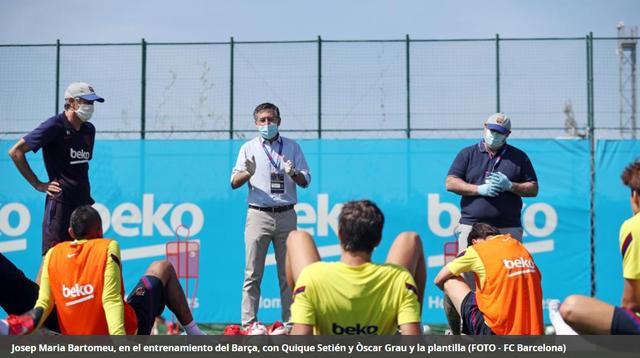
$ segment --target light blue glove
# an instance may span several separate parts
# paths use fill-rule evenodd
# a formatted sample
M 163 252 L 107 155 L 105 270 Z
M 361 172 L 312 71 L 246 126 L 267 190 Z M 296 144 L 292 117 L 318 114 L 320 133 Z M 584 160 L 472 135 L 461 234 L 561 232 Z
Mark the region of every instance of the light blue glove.
M 494 197 L 498 195 L 499 191 L 499 190 L 498 186 L 492 183 L 487 183 L 485 184 L 479 185 L 477 188 L 478 195 L 490 197 Z
M 490 182 L 498 187 L 500 192 L 507 191 L 511 189 L 512 187 L 512 183 L 505 174 L 504 174 L 500 172 L 492 172 L 489 176 Z

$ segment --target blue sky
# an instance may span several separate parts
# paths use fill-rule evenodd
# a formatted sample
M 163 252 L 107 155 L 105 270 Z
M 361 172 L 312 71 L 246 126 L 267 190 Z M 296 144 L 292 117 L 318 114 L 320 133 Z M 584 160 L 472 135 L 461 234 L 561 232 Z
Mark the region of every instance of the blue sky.
M 403 38 L 406 33 L 415 38 L 480 38 L 491 37 L 498 33 L 504 37 L 536 37 L 583 36 L 591 30 L 597 36 L 616 36 L 615 24 L 622 19 L 629 25 L 640 25 L 640 2 L 631 0 L 587 1 L 570 0 L 496 1 L 460 0 L 454 1 L 385 0 L 261 1 L 249 1 L 185 0 L 181 1 L 149 0 L 116 0 L 96 2 L 72 0 L 0 0 L 0 43 L 49 43 L 61 38 L 62 43 L 111 42 L 137 42 L 143 37 L 153 42 L 212 41 L 227 41 L 231 36 L 240 41 L 263 40 L 298 40 L 313 39 L 319 35 L 327 39 L 390 39 Z

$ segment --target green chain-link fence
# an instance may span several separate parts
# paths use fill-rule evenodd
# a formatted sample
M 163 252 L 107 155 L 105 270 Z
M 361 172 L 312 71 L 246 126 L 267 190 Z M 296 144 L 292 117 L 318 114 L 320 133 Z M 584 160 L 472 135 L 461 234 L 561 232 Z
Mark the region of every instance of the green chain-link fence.
M 628 105 L 625 113 L 621 84 L 624 78 L 617 38 L 592 38 L 589 34 L 583 38 L 546 38 L 518 39 L 502 38 L 443 40 L 403 39 L 395 40 L 339 41 L 317 39 L 306 41 L 268 42 L 180 43 L 76 44 L 0 45 L 0 138 L 19 137 L 62 108 L 64 88 L 72 81 L 90 82 L 107 101 L 97 107 L 95 119 L 99 138 L 242 138 L 253 134 L 252 110 L 259 103 L 269 101 L 280 106 L 283 118 L 282 130 L 294 138 L 384 138 L 467 137 L 478 136 L 483 120 L 497 110 L 511 115 L 514 128 L 513 137 L 528 138 L 587 137 L 591 128 L 596 138 L 634 138 Z

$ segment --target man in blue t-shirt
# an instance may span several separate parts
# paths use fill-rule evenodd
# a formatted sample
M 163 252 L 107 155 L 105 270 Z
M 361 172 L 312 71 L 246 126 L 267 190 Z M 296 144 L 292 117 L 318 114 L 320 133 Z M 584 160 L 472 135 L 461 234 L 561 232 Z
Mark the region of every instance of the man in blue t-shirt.
M 460 252 L 466 248 L 468 235 L 474 223 L 482 222 L 496 227 L 504 234 L 509 233 L 513 237 L 521 241 L 523 233 L 521 223 L 522 197 L 536 197 L 538 192 L 537 177 L 530 160 L 524 152 L 506 143 L 507 139 L 511 132 L 510 118 L 502 113 L 496 113 L 487 119 L 484 125 L 484 136 L 483 140 L 461 150 L 453 161 L 446 178 L 446 190 L 461 195 L 461 219 L 456 230 Z
M 71 240 L 67 231 L 71 214 L 78 206 L 95 203 L 91 197 L 88 173 L 89 162 L 92 158 L 95 136 L 95 127 L 89 122 L 94 110 L 94 102 L 104 102 L 104 98 L 97 96 L 91 85 L 79 81 L 69 85 L 65 92 L 65 103 L 63 112 L 44 121 L 39 126 L 19 140 L 9 151 L 9 155 L 24 178 L 37 190 L 46 194 L 45 209 L 42 227 L 42 255 L 59 242 Z M 49 178 L 46 182 L 40 181 L 31 168 L 24 154 L 30 151 L 36 152 L 42 147 L 44 164 Z
M 511 132 L 511 122 L 509 117 L 502 113 L 495 113 L 484 122 L 483 140 L 461 150 L 454 160 L 449 170 L 445 183 L 447 191 L 461 195 L 461 218 L 455 231 L 458 241 L 459 253 L 467 248 L 467 238 L 474 223 L 485 223 L 497 228 L 501 234 L 509 234 L 514 238 L 522 242 L 523 231 L 521 223 L 522 197 L 535 197 L 538 193 L 537 177 L 532 164 L 525 152 L 505 143 Z M 473 280 L 465 278 L 473 289 Z

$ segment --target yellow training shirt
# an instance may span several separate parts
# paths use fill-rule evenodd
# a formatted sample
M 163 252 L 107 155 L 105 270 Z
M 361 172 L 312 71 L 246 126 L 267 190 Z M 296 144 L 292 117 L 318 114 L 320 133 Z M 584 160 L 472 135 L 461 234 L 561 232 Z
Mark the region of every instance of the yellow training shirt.
M 623 263 L 623 277 L 626 279 L 640 279 L 640 214 L 636 214 L 635 216 L 625 221 L 621 227 L 619 239 L 620 247 Z
M 485 279 L 486 275 L 486 270 L 484 264 L 480 258 L 476 251 L 473 247 L 468 247 L 463 253 L 448 264 L 447 267 L 450 272 L 457 276 L 465 272 L 474 272 L 478 277 L 480 284 L 480 286 L 484 286 Z
M 297 281 L 294 292 L 294 300 L 291 310 L 292 323 L 314 325 L 314 334 L 329 335 L 392 335 L 398 333 L 398 325 L 420 322 L 420 312 L 415 281 L 408 271 L 400 266 L 388 264 L 380 265 L 369 263 L 358 266 L 350 266 L 340 262 L 316 262 L 304 268 Z

